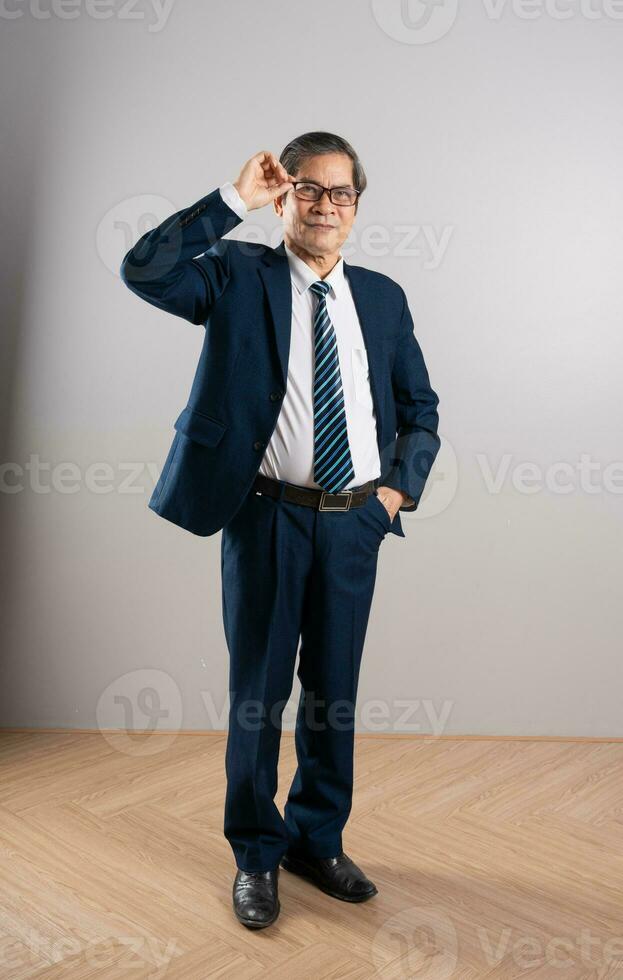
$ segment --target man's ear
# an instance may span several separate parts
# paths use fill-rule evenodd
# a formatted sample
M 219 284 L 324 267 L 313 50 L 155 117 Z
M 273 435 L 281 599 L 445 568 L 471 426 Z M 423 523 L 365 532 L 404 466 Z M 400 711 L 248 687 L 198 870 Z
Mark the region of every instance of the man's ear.
M 285 196 L 285 194 L 276 197 L 273 201 L 274 210 L 277 215 L 281 218 L 283 211 L 283 203 Z

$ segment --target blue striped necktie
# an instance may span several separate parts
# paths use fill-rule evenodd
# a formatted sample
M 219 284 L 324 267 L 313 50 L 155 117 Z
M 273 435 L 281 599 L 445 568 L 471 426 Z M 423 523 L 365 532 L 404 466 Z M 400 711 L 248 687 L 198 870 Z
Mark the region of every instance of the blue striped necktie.
M 319 298 L 314 316 L 314 374 L 313 397 L 314 427 L 314 452 L 313 473 L 314 481 L 327 492 L 337 493 L 355 476 L 348 439 L 345 408 L 335 332 L 326 307 L 326 294 L 331 286 L 320 280 L 311 284 L 310 289 Z

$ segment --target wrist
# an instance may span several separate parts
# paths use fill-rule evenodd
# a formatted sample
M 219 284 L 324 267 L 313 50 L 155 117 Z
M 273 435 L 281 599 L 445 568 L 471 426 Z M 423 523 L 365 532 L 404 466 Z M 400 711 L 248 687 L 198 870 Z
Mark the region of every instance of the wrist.
M 233 181 L 232 185 L 236 190 L 239 196 L 245 205 L 246 209 L 251 211 L 251 207 L 250 203 L 245 196 L 241 191 L 240 187 L 237 181 Z

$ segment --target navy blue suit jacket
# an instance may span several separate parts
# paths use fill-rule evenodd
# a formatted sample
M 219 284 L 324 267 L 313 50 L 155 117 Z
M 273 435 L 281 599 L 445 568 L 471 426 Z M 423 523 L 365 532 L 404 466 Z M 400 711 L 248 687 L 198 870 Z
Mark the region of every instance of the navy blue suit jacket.
M 175 435 L 148 506 L 160 516 L 195 534 L 205 536 L 217 532 L 233 517 L 250 489 L 275 426 L 286 387 L 291 324 L 291 282 L 289 264 L 283 243 L 275 249 L 263 244 L 240 242 L 223 237 L 243 220 L 223 201 L 218 187 L 191 206 L 172 215 L 137 241 L 124 257 L 119 274 L 130 290 L 156 307 L 205 327 L 203 346 L 187 403 L 174 423 Z M 400 509 L 415 511 L 439 447 L 437 395 L 430 385 L 422 352 L 413 332 L 413 323 L 403 289 L 388 276 L 344 262 L 344 271 L 349 280 L 367 351 L 381 465 L 381 484 L 405 491 L 415 502 Z M 392 523 L 392 532 L 404 537 L 399 511 Z

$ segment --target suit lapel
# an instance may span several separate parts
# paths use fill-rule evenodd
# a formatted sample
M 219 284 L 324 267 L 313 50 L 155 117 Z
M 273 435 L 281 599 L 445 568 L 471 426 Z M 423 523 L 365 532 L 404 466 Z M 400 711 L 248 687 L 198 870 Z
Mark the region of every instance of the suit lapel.
M 289 265 L 283 241 L 276 249 L 269 249 L 264 253 L 259 269 L 268 299 L 272 317 L 274 333 L 279 360 L 282 384 L 285 390 L 287 379 L 287 369 L 289 354 L 292 314 L 292 291 Z
M 383 325 L 385 317 L 381 301 L 376 290 L 371 287 L 367 269 L 344 262 L 344 272 L 348 278 L 367 353 L 371 391 L 377 422 L 377 439 L 380 450 L 381 444 L 381 401 L 379 397 L 379 389 L 382 372 L 384 341 Z

